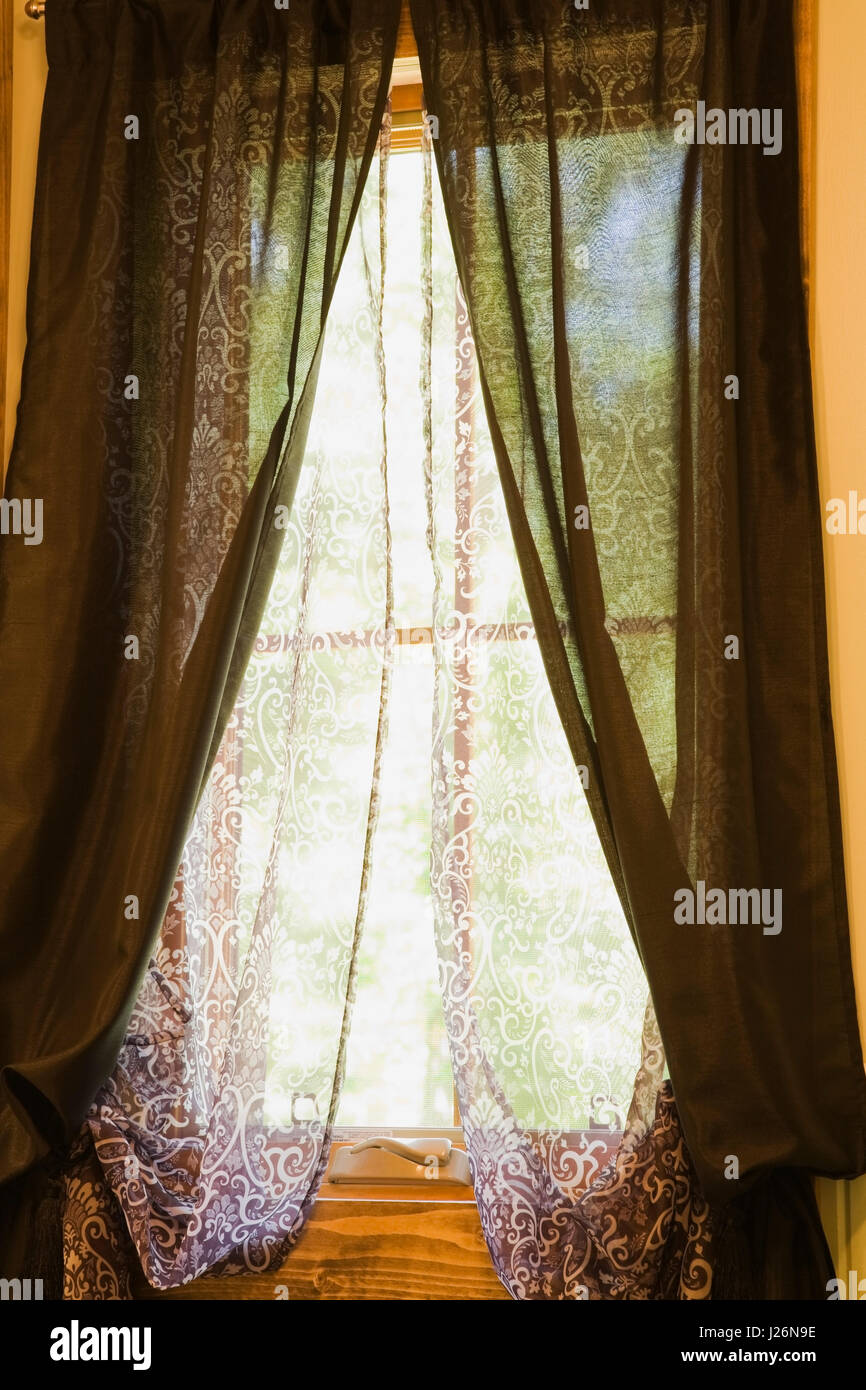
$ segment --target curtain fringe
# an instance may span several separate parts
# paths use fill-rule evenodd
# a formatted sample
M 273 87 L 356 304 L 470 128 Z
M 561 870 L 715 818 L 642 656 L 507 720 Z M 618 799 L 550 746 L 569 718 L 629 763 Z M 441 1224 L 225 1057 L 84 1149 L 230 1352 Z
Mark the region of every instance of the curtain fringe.
M 52 1151 L 29 1171 L 4 1184 L 0 1190 L 0 1233 L 2 1237 L 1 1273 L 6 1279 L 42 1280 L 41 1298 L 58 1301 L 63 1295 L 63 1215 L 65 1200 L 65 1185 L 62 1155 Z

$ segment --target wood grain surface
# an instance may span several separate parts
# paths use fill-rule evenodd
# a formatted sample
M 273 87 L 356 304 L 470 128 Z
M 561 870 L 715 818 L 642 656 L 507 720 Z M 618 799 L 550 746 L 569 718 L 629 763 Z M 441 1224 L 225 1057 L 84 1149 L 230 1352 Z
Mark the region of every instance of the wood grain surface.
M 226 1300 L 273 1300 L 281 1296 L 291 1300 L 466 1301 L 510 1299 L 494 1272 L 482 1234 L 476 1206 L 472 1201 L 448 1202 L 318 1200 L 303 1234 L 281 1269 L 264 1275 L 213 1278 L 203 1277 L 178 1290 L 158 1294 L 142 1281 L 134 1289 L 135 1299 Z

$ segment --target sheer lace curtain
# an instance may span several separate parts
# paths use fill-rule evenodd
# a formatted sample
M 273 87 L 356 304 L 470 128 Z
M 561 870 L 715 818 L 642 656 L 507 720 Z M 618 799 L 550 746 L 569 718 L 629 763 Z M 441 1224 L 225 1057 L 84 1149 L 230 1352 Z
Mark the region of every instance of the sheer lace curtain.
M 164 923 L 113 1074 L 95 1100 L 66 1189 L 66 1297 L 83 1298 L 128 1296 L 135 1264 L 156 1288 L 170 1288 L 206 1272 L 230 1274 L 278 1265 L 302 1227 L 327 1162 L 338 1098 L 370 869 L 393 640 L 381 314 L 389 127 L 387 118 L 334 297 L 319 374 L 314 419 L 293 504 L 274 511 L 281 545 L 263 615 L 236 701 L 196 811 Z M 277 353 L 274 324 L 254 330 L 251 351 Z M 280 253 L 278 216 L 272 226 L 269 274 L 289 270 Z M 253 222 L 253 245 L 264 246 L 264 222 Z M 266 206 L 264 180 L 257 206 Z
M 708 1209 L 694 1182 L 666 1079 L 664 1056 L 644 975 L 585 797 L 588 768 L 576 766 L 556 707 L 515 550 L 486 415 L 466 302 L 458 279 L 428 140 L 425 145 L 422 372 L 430 546 L 434 569 L 435 719 L 434 723 L 432 874 L 441 982 L 462 1122 L 483 1226 L 496 1270 L 515 1299 L 701 1297 L 708 1293 Z

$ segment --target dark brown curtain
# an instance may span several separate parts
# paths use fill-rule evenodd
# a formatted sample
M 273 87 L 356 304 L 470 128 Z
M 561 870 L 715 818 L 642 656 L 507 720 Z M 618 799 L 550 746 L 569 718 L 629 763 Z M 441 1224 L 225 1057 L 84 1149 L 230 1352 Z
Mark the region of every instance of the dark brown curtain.
M 29 1206 L 116 1061 L 133 1004 L 169 899 L 188 828 L 254 639 L 281 540 L 276 508 L 289 505 L 303 447 L 327 310 L 382 123 L 396 36 L 399 0 L 294 0 L 286 10 L 249 0 L 75 0 L 47 9 L 49 75 L 41 134 L 22 398 L 6 494 L 42 516 L 43 537 L 10 535 L 0 551 L 0 857 L 3 885 L 0 930 L 2 1109 L 0 1116 L 0 1176 L 6 1183 L 4 1273 L 21 1274 Z
M 595 0 L 584 10 L 555 0 L 462 0 L 446 7 L 412 0 L 429 120 L 455 251 L 472 321 L 489 422 L 526 589 L 558 707 L 577 762 L 588 769 L 588 800 L 651 987 L 681 1123 L 700 1185 L 718 1212 L 715 1295 L 826 1297 L 827 1253 L 806 1174 L 852 1175 L 864 1170 L 864 1081 L 851 970 L 827 664 L 820 523 L 798 226 L 798 130 L 791 4 L 749 0 Z M 757 112 L 745 143 L 718 143 L 678 140 L 684 109 L 700 118 L 698 107 Z M 508 1261 L 496 1230 L 487 1232 L 497 1266 Z

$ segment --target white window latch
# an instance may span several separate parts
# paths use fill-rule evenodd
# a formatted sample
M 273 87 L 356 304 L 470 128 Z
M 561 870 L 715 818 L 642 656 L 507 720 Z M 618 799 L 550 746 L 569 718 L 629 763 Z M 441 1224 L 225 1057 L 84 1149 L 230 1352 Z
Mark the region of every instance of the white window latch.
M 466 1154 L 453 1146 L 449 1138 L 433 1137 L 401 1140 L 390 1136 L 374 1136 L 363 1140 L 350 1147 L 340 1147 L 335 1154 L 327 1180 L 333 1184 L 384 1185 L 434 1181 L 462 1186 L 472 1186 L 470 1166 Z

